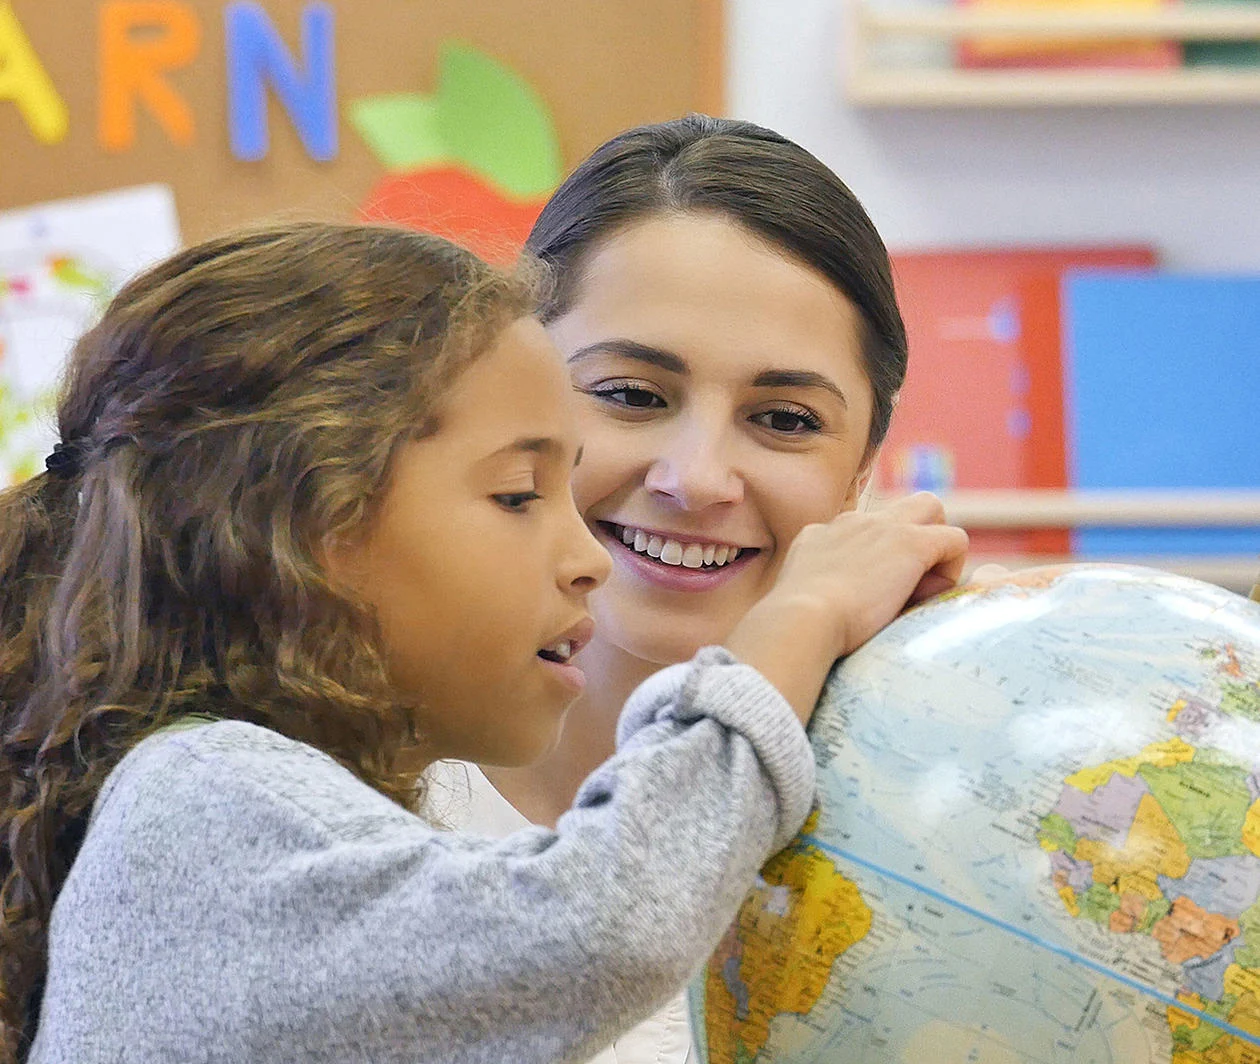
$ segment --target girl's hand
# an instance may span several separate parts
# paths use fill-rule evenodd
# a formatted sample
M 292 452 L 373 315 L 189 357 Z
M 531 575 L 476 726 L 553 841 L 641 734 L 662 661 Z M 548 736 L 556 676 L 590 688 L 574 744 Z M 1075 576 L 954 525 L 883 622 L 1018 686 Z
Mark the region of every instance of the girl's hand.
M 827 523 L 805 526 L 790 546 L 774 587 L 738 624 L 725 644 L 737 657 L 761 671 L 791 702 L 803 722 L 809 719 L 828 670 L 837 658 L 846 656 L 894 619 L 904 608 L 954 586 L 962 573 L 968 542 L 965 530 L 945 524 L 942 502 L 930 493 L 917 493 L 870 513 L 846 512 Z

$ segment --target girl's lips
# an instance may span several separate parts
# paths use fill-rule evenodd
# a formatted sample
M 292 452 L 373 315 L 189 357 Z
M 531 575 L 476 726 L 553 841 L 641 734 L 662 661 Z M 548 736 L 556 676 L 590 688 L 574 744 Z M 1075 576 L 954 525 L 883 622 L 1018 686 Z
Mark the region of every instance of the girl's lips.
M 544 658 L 537 658 L 548 671 L 550 675 L 570 690 L 573 697 L 581 694 L 586 685 L 586 676 L 582 669 L 571 663 L 554 662 Z
M 626 545 L 602 523 L 596 523 L 599 538 L 610 552 L 616 564 L 640 579 L 666 590 L 689 592 L 706 591 L 723 585 L 740 574 L 761 551 L 757 549 L 745 549 L 736 560 L 718 568 L 706 569 L 692 569 L 663 563 Z

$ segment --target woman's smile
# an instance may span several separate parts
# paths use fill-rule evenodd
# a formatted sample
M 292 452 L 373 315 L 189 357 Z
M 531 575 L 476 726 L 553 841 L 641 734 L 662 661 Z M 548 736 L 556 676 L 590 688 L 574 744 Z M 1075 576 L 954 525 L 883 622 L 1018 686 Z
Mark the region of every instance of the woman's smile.
M 630 575 L 667 590 L 698 592 L 722 586 L 742 574 L 762 552 L 762 548 L 739 545 L 730 541 L 709 539 L 647 527 L 596 520 L 594 527 L 595 534 L 611 553 L 616 564 L 625 568 Z

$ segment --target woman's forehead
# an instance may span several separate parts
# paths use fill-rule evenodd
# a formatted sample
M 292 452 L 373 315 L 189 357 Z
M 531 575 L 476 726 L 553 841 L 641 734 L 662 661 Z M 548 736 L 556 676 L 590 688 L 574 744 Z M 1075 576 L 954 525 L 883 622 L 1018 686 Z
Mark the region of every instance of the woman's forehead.
M 581 307 L 601 313 L 642 313 L 645 308 L 685 310 L 690 315 L 708 314 L 736 319 L 754 315 L 767 316 L 780 324 L 805 312 L 851 318 L 855 312 L 848 298 L 825 275 L 730 219 L 713 213 L 656 215 L 618 231 L 598 245 L 585 261 L 569 309 Z
M 819 274 L 723 218 L 712 215 L 681 215 L 650 219 L 630 228 L 603 244 L 587 263 L 582 280 L 566 312 L 552 322 L 551 334 L 568 358 L 594 343 L 606 342 L 608 354 L 626 354 L 636 344 L 698 368 L 716 359 L 723 366 L 750 374 L 772 369 L 861 370 L 859 314 L 847 297 Z

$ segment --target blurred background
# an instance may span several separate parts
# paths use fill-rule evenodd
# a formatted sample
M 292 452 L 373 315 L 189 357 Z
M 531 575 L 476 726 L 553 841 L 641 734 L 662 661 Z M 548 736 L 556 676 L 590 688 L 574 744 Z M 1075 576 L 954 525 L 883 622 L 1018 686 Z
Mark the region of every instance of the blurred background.
M 1260 570 L 1260 0 L 632 0 L 259 0 L 0 0 L 0 484 L 32 474 L 55 438 L 47 419 L 48 399 L 68 347 L 127 275 L 180 246 L 240 223 L 275 215 L 386 219 L 446 233 L 492 258 L 510 259 L 551 189 L 593 147 L 623 128 L 696 110 L 754 120 L 790 136 L 830 165 L 865 203 L 890 248 L 911 342 L 911 374 L 874 482 L 877 498 L 925 487 L 943 494 L 952 517 L 974 531 L 978 560 L 1018 565 L 1077 558 L 1140 560 L 1247 591 Z

